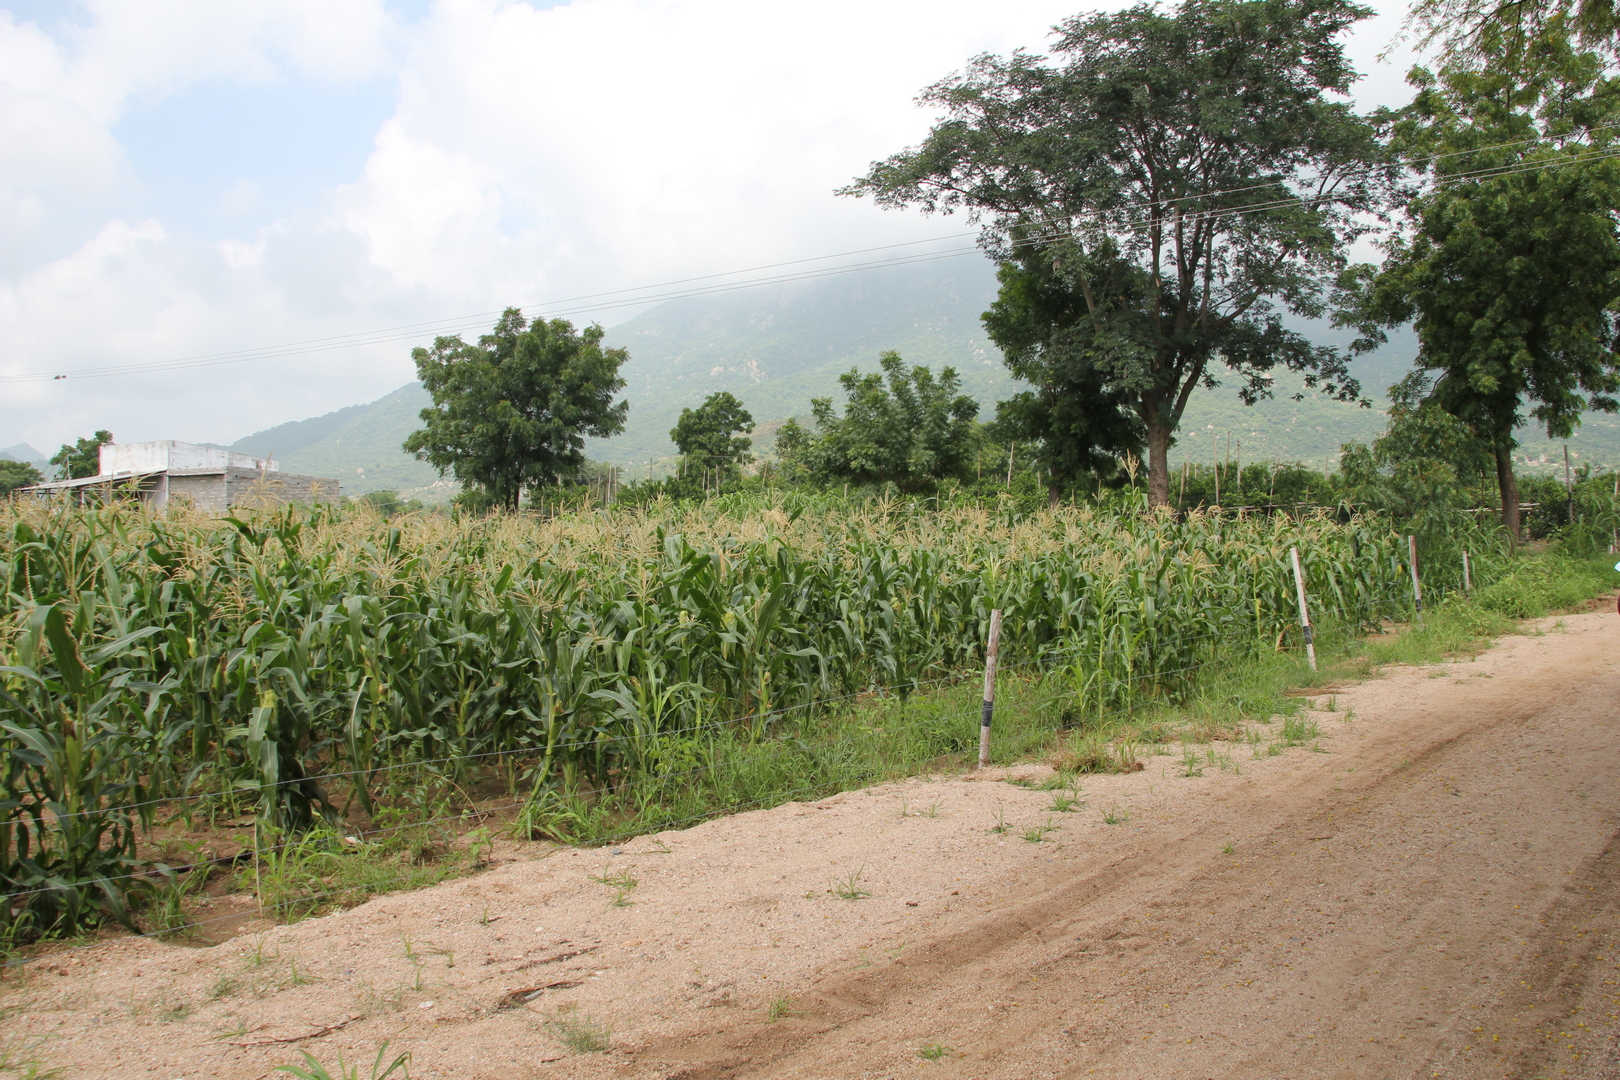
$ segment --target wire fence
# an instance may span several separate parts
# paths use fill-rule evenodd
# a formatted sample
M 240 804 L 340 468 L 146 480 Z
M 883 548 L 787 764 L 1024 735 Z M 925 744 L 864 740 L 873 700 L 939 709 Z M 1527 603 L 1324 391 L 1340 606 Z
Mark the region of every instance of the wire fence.
M 824 698 L 708 724 L 691 725 L 663 732 L 667 738 L 713 734 L 761 723 L 766 727 L 793 714 L 819 709 L 830 713 L 857 700 L 894 702 L 904 710 L 910 695 L 976 684 L 983 672 L 962 671 Z M 829 796 L 847 788 L 814 778 L 750 798 L 723 800 L 684 815 L 660 815 L 592 833 L 589 846 L 606 846 L 652 832 L 685 828 L 719 816 Z M 349 852 L 358 854 L 364 847 L 406 832 L 442 827 L 478 828 L 483 822 L 532 806 L 533 793 L 503 801 L 470 804 L 464 809 L 350 832 L 331 822 Z M 546 752 L 542 744 L 472 755 L 444 757 L 397 763 L 375 770 L 339 770 L 304 779 L 354 779 L 378 773 L 535 755 Z M 46 886 L 0 893 L 0 901 L 9 904 L 61 890 L 108 887 L 177 874 L 168 868 L 153 866 L 119 875 L 56 881 Z M 317 911 L 338 898 L 373 895 L 355 884 L 307 891 L 267 901 L 257 895 L 255 910 L 261 914 Z M 309 845 L 308 836 L 289 835 L 267 844 L 257 842 L 230 857 L 205 861 L 190 869 L 210 869 L 222 863 L 248 859 L 262 867 Z M 1030 659 L 999 666 L 1000 676 L 1048 676 L 1071 666 L 1083 656 L 1079 649 L 1058 649 Z M 171 937 L 202 932 L 222 924 L 240 922 L 244 913 L 236 911 L 169 924 L 148 932 L 146 936 Z M 1126 683 L 1139 688 L 1190 675 L 1207 668 L 1207 660 L 1128 676 Z M 177 806 L 198 800 L 225 798 L 228 793 L 210 790 L 171 799 L 120 804 L 78 814 L 126 812 L 158 805 Z M 699 788 L 713 776 L 708 766 L 661 772 L 657 778 L 662 784 Z M 887 761 L 890 776 L 939 760 L 936 754 Z M 965 737 L 980 726 L 977 700 L 963 703 L 959 721 Z M 768 753 L 791 753 L 789 741 L 765 738 L 757 745 Z M 0 963 L 0 971 L 31 963 L 32 957 L 15 953 Z M 1192 641 L 1203 648 L 1228 643 L 1223 635 L 1206 635 Z M 1297 652 L 1298 642 L 1282 640 L 1269 646 L 1285 652 Z M 1118 720 L 1136 711 L 1128 707 L 1109 718 Z M 1138 705 L 1164 701 L 1144 696 Z M 251 787 L 233 794 L 259 794 Z M 97 942 L 86 942 L 68 947 L 91 947 Z M 1053 697 L 1073 696 L 1066 688 Z
M 590 746 L 594 740 L 580 739 L 566 743 L 534 744 L 469 755 L 453 755 L 394 763 L 372 769 L 336 770 L 301 778 L 225 791 L 199 791 L 169 798 L 131 802 L 56 815 L 61 819 L 132 812 L 159 806 L 180 809 L 197 801 L 249 797 L 259 798 L 274 789 L 311 781 L 374 779 L 379 775 L 477 763 L 488 766 L 506 759 L 523 758 Z M 830 713 L 857 700 L 895 701 L 904 710 L 911 695 L 976 683 L 982 672 L 963 671 L 828 697 L 715 722 L 687 725 L 662 731 L 657 737 L 667 740 L 715 734 L 760 725 L 767 734 L 777 721 L 816 710 Z M 506 802 L 468 805 L 466 810 L 353 831 L 354 842 L 371 842 L 407 831 L 452 824 L 470 824 L 531 805 L 533 793 Z M 64 890 L 99 888 L 158 877 L 169 870 L 155 865 L 123 874 L 54 880 L 48 885 L 0 893 L 0 902 L 10 903 Z M 677 828 L 728 812 L 780 804 L 807 792 L 827 793 L 829 787 L 823 782 L 776 791 L 754 800 L 716 804 L 684 818 L 653 817 L 653 826 L 659 829 Z M 1085 655 L 1079 648 L 1048 650 L 1038 657 L 998 666 L 1003 676 L 1049 675 L 1071 666 Z M 1139 688 L 1191 675 L 1206 667 L 1207 660 L 1168 668 L 1155 668 L 1126 677 L 1125 684 Z M 240 853 L 261 862 L 288 853 L 306 842 L 302 836 L 291 835 L 268 844 L 257 843 Z M 711 770 L 701 766 L 657 773 L 656 779 L 663 784 L 701 785 Z M 591 843 L 609 843 L 648 831 L 645 826 L 632 826 L 623 830 L 594 833 Z M 977 702 L 962 708 L 961 726 L 964 736 L 978 727 Z M 1229 642 L 1225 635 L 1203 635 L 1187 643 L 1200 650 Z M 164 935 L 206 925 L 206 921 L 163 929 Z M 923 759 L 891 761 L 893 768 L 915 767 Z M 1287 651 L 1297 649 L 1295 642 L 1275 642 L 1270 647 Z M 303 894 L 289 905 L 320 899 L 322 894 Z M 763 738 L 762 744 L 786 749 L 786 743 Z M 625 735 L 611 741 L 627 743 L 634 737 Z

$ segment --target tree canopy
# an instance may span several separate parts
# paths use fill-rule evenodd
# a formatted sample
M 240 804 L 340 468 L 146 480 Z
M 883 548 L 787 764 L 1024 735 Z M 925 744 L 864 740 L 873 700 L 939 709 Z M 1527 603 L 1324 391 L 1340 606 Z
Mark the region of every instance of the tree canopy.
M 1491 467 L 1489 448 L 1468 427 L 1433 401 L 1431 379 L 1423 371 L 1414 371 L 1389 389 L 1389 420 L 1385 432 L 1368 446 L 1352 442 L 1342 447 L 1339 461 L 1344 498 L 1354 506 L 1388 512 L 1402 528 L 1423 537 L 1447 535 L 1456 523 L 1455 515 L 1472 504 L 1470 491 Z
M 830 398 L 817 398 L 811 403 L 817 429 L 813 436 L 792 421 L 778 432 L 777 449 L 785 462 L 819 478 L 866 483 L 892 483 L 905 490 L 921 490 L 945 478 L 966 478 L 972 471 L 977 440 L 977 402 L 961 393 L 956 371 L 946 366 L 937 378 L 925 365 L 908 367 L 897 353 L 887 352 L 880 357 L 881 372 L 862 373 L 855 368 L 839 377 L 846 399 L 843 415 L 837 414 Z
M 0 496 L 7 495 L 20 488 L 40 483 L 44 477 L 33 464 L 6 459 L 0 459 Z
M 1270 394 L 1270 372 L 1279 366 L 1304 373 L 1306 383 L 1348 400 L 1360 392 L 1338 351 L 1316 347 L 1280 322 L 1284 311 L 1311 317 L 1323 314 L 1348 241 L 1369 227 L 1364 212 L 1378 208 L 1384 190 L 1383 153 L 1373 125 L 1340 99 L 1356 78 L 1337 39 L 1369 10 L 1344 0 L 1188 0 L 1169 10 L 1143 4 L 1118 13 L 1074 16 L 1057 26 L 1052 60 L 1024 52 L 976 58 L 965 71 L 926 89 L 920 100 L 946 113 L 920 146 L 877 163 L 843 193 L 873 196 L 882 205 L 966 211 L 985 224 L 982 243 L 1003 262 L 1030 248 L 1042 256 L 1042 276 L 1077 297 L 1068 329 L 1091 351 L 1090 367 L 1101 385 L 1127 399 L 1148 443 L 1150 495 L 1161 506 L 1168 501 L 1168 446 L 1193 391 L 1215 384 L 1220 365 L 1230 368 L 1246 401 Z
M 729 392 L 722 391 L 711 394 L 697 409 L 684 408 L 670 435 L 680 454 L 699 468 L 709 470 L 718 469 L 730 475 L 751 459 L 751 442 L 747 434 L 754 428 L 754 419 L 737 398 Z
M 99 448 L 114 441 L 114 435 L 108 430 L 98 430 L 90 438 L 81 438 L 70 444 L 63 444 L 50 460 L 50 464 L 56 467 L 56 479 L 63 480 L 95 476 L 100 472 Z
M 1519 533 L 1518 495 L 1511 456 L 1517 427 L 1533 417 L 1553 439 L 1570 435 L 1586 409 L 1616 411 L 1620 369 L 1615 350 L 1620 331 L 1620 166 L 1610 153 L 1620 115 L 1620 88 L 1596 53 L 1577 51 L 1556 27 L 1532 44 L 1541 78 L 1527 82 L 1505 65 L 1413 72 L 1418 93 L 1394 132 L 1398 148 L 1426 162 L 1428 187 L 1407 202 L 1406 227 L 1387 242 L 1387 258 L 1380 269 L 1360 268 L 1366 287 L 1364 318 L 1384 326 L 1413 321 L 1419 338 L 1418 365 L 1434 373 L 1433 398 L 1487 443 L 1494 457 L 1504 522 L 1512 536 Z M 1363 349 L 1383 338 L 1374 330 L 1362 342 Z
M 1620 47 L 1620 4 L 1614 0 L 1414 0 L 1409 17 L 1424 44 L 1438 46 L 1444 66 L 1474 67 L 1495 64 L 1523 73 L 1533 72 L 1535 43 L 1551 29 L 1572 33 L 1580 45 L 1613 53 Z
M 999 296 L 982 318 L 989 338 L 1002 350 L 1010 372 L 1035 389 L 1021 391 L 998 404 L 996 429 L 1003 438 L 1031 443 L 1055 493 L 1087 474 L 1102 476 L 1113 471 L 1122 454 L 1141 455 L 1144 429 L 1127 393 L 1109 380 L 1109 353 L 1121 343 L 1108 337 L 1106 323 L 1089 318 L 1083 298 L 1055 273 L 1044 253 L 1031 245 L 1018 249 L 998 270 Z M 1131 272 L 1122 259 L 1110 263 L 1117 272 Z
M 425 426 L 408 437 L 403 448 L 467 484 L 478 486 L 498 505 L 515 510 L 522 491 L 578 479 L 585 464 L 584 436 L 609 436 L 623 429 L 628 403 L 613 400 L 626 384 L 617 372 L 628 356 L 624 349 L 602 348 L 603 330 L 593 325 L 579 332 L 566 320 L 526 322 L 518 309 L 508 308 L 490 333 L 469 345 L 458 336 L 437 338 L 432 347 L 412 351 L 419 378 L 435 403 L 420 414 Z

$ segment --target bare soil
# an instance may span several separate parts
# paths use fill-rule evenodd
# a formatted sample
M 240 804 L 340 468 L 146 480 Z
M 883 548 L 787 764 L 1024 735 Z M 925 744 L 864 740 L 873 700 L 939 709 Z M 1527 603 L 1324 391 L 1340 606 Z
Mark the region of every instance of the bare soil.
M 47 954 L 0 984 L 5 1053 L 77 1077 L 261 1077 L 309 1052 L 334 1071 L 340 1053 L 365 1076 L 380 1044 L 412 1053 L 411 1077 L 1512 1077 L 1620 1077 L 1620 618 L 1608 610 L 1539 621 L 1475 659 L 1401 670 L 1312 698 L 1318 741 L 1273 753 L 1280 723 L 1259 728 L 1263 740 L 1196 747 L 1196 770 L 1175 746 L 1134 774 L 1085 778 L 1077 807 L 1055 810 L 1052 793 L 1014 785 L 1051 775 L 1044 765 L 917 779 L 640 838 L 614 849 L 521 851 L 480 875 L 199 949 L 133 937 Z

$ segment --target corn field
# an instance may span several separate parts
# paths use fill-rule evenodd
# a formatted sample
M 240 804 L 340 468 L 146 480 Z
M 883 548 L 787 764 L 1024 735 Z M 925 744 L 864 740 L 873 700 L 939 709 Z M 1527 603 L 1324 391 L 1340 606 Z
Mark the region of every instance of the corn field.
M 1299 635 L 1288 547 L 1304 556 L 1316 619 L 1358 627 L 1410 609 L 1402 539 L 1374 520 L 1152 516 L 1136 501 L 1110 509 L 1063 507 L 1027 514 L 975 505 L 934 511 L 910 500 L 853 504 L 800 495 L 714 499 L 699 511 L 593 512 L 547 522 L 518 516 L 470 521 L 428 514 L 387 522 L 365 509 L 289 509 L 248 520 L 153 514 L 131 506 L 79 509 L 20 503 L 0 510 L 0 568 L 8 600 L 0 627 L 0 892 L 0 932 L 35 934 L 128 917 L 130 884 L 140 880 L 142 839 L 158 814 L 249 807 L 268 828 L 297 831 L 322 815 L 374 812 L 388 769 L 430 761 L 462 783 L 502 784 L 520 797 L 627 784 L 660 768 L 660 747 L 669 735 L 743 724 L 764 740 L 782 713 L 869 691 L 904 693 L 920 682 L 977 668 L 992 608 L 1003 610 L 1002 663 L 1059 662 L 1074 671 L 1076 711 L 1100 713 L 1135 695 L 1173 695 L 1186 673 L 1235 640 L 1275 649 Z

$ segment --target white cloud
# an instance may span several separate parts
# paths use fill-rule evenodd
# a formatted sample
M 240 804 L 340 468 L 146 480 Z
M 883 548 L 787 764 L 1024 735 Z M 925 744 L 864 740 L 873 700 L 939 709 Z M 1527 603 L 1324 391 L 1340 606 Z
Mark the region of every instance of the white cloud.
M 967 229 L 965 221 L 891 213 L 831 193 L 877 159 L 921 138 L 931 118 L 912 103 L 917 92 L 981 52 L 1044 46 L 1048 27 L 1074 11 L 1073 0 L 827 0 L 804 7 L 745 0 L 581 0 L 543 10 L 502 0 L 442 0 L 424 20 L 403 26 L 374 1 L 289 0 L 274 5 L 93 0 L 86 25 L 51 36 L 0 11 L 0 236 L 0 332 L 28 347 L 0 359 L 0 373 L 164 361 L 325 337 L 521 304 L 541 315 L 540 301 Z M 398 105 L 375 134 L 362 172 L 318 202 L 276 220 L 260 220 L 266 189 L 251 176 L 216 195 L 233 234 L 200 237 L 120 210 L 117 195 L 129 168 L 112 132 L 121 115 L 210 80 L 342 82 L 398 70 Z M 45 448 L 102 426 L 126 438 L 234 438 L 253 429 L 379 395 L 412 376 L 407 351 L 432 333 L 161 377 L 0 384 L 0 427 Z M 1367 71 L 1398 21 L 1388 19 L 1353 50 Z M 1385 68 L 1378 101 L 1403 100 L 1398 69 Z
M 378 139 L 364 178 L 342 194 L 345 222 L 367 237 L 375 262 L 408 281 L 456 290 L 471 282 L 536 299 L 836 250 L 916 234 L 919 224 L 831 194 L 874 159 L 923 134 L 927 119 L 910 104 L 916 91 L 978 52 L 1036 38 L 1067 9 L 1067 2 L 1022 0 L 1001 5 L 991 18 L 980 3 L 825 1 L 811 9 L 733 0 L 678 4 L 660 0 L 585 0 L 541 12 L 521 4 L 451 0 L 426 22 L 402 70 L 399 108 Z

